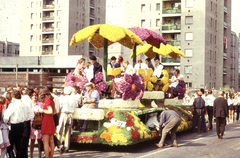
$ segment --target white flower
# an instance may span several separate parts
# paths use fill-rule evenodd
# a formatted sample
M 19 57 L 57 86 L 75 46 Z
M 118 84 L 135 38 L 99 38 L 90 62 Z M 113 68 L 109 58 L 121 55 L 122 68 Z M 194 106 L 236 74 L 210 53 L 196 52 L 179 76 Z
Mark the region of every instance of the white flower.
M 128 132 L 129 131 L 132 129 L 129 127 L 126 128 Z

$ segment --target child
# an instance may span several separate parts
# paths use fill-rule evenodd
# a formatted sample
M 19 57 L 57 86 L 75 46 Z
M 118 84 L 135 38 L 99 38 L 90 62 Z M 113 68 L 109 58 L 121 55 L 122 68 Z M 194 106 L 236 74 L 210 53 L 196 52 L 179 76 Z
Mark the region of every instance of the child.
M 3 123 L 2 119 L 4 114 L 4 112 L 6 109 L 6 99 L 4 97 L 0 97 L 0 142 L 1 154 L 1 158 L 4 158 L 7 153 L 7 147 L 11 146 L 10 145 L 9 139 L 8 138 L 9 132 L 9 128 L 7 124 Z

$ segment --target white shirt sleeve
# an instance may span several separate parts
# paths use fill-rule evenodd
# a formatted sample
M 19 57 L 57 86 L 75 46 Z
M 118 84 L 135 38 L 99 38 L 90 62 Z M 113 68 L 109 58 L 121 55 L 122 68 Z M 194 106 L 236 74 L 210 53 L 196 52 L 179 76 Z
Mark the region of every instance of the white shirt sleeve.
M 94 71 L 93 73 L 94 66 L 92 64 L 89 68 L 88 72 L 87 72 L 86 76 L 89 82 L 90 82 L 93 77 L 95 77 L 93 75 Z
M 3 121 L 4 123 L 8 123 L 8 122 L 10 118 L 14 113 L 15 111 L 14 107 L 12 103 L 10 103 L 4 114 Z
M 111 67 L 111 65 L 109 63 L 107 66 L 107 72 Z
M 183 75 L 181 74 L 180 74 L 177 79 L 178 79 L 181 80 L 179 79 L 184 79 Z
M 155 75 L 156 76 L 159 78 L 161 76 L 163 68 L 163 65 L 159 65 L 154 71 L 153 76 Z
M 130 74 L 130 72 L 131 70 L 134 74 L 133 67 L 130 65 L 128 65 L 126 70 L 125 73 Z

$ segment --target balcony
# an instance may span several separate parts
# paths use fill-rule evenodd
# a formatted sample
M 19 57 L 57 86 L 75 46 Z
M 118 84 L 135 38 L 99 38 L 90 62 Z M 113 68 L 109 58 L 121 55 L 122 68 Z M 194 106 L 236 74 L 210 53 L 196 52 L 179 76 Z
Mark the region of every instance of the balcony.
M 162 26 L 162 30 L 181 30 L 181 25 L 168 25 L 166 26 Z
M 162 58 L 162 63 L 180 63 L 180 58 L 179 58 L 176 60 L 175 60 L 171 58 Z
M 54 38 L 43 38 L 42 41 L 42 43 L 54 43 Z
M 227 28 L 227 22 L 224 21 L 224 28 Z
M 235 53 L 231 53 L 231 58 L 235 58 Z
M 54 32 L 54 27 L 50 27 L 48 28 L 44 28 L 43 27 L 42 32 Z
M 223 54 L 223 58 L 226 59 L 227 59 L 227 53 L 224 52 Z
M 43 5 L 43 9 L 54 9 L 54 4 L 50 4 L 48 5 Z
M 43 17 L 43 21 L 55 20 L 54 19 L 54 17 L 46 16 L 47 17 Z
M 90 5 L 91 8 L 94 8 L 95 6 L 95 4 L 91 2 Z
M 94 14 L 90 14 L 90 18 L 93 19 L 95 19 L 95 15 Z
M 90 44 L 89 45 L 89 51 L 94 52 L 94 46 Z
M 228 7 L 224 6 L 224 13 L 227 13 L 227 8 Z
M 174 46 L 181 46 L 181 42 L 176 40 L 171 40 L 173 41 L 167 41 L 167 44 Z
M 53 51 L 42 51 L 42 55 L 53 55 Z
M 223 74 L 227 74 L 227 68 L 225 67 L 223 67 Z
M 162 14 L 181 14 L 181 9 L 177 9 L 167 8 L 163 8 Z

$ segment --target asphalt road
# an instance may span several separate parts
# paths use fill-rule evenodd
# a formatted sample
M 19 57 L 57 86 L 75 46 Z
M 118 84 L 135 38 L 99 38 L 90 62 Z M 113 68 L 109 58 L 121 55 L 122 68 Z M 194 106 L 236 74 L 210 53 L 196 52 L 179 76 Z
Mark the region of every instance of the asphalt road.
M 72 158 L 83 157 L 94 158 L 98 157 L 103 158 L 121 158 L 168 158 L 240 158 L 240 120 L 239 122 L 227 125 L 225 133 L 223 139 L 218 139 L 216 133 L 215 123 L 213 130 L 206 133 L 196 134 L 198 133 L 187 132 L 177 133 L 178 148 L 169 147 L 167 146 L 163 148 L 159 148 L 153 144 L 156 143 L 160 140 L 154 140 L 146 142 L 131 146 L 123 147 L 113 147 L 104 145 L 78 144 L 71 144 L 71 149 L 69 153 L 65 153 L 61 155 L 57 152 L 54 153 L 54 157 L 59 158 Z M 171 144 L 170 136 L 168 136 L 165 143 Z M 35 146 L 34 158 L 38 156 L 38 152 Z

